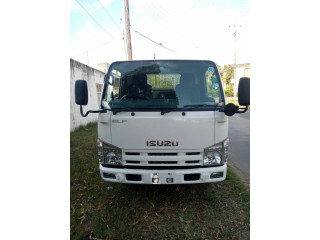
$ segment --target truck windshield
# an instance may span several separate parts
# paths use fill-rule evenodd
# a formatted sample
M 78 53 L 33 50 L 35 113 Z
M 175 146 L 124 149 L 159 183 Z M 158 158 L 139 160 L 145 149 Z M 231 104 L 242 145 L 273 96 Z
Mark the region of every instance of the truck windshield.
M 164 110 L 168 109 L 213 110 L 220 106 L 224 106 L 224 96 L 220 78 L 216 65 L 210 61 L 172 60 L 153 60 L 148 61 L 130 61 L 116 62 L 110 65 L 106 78 L 107 82 L 105 83 L 102 99 L 102 107 L 110 109 L 128 110 L 135 109 Z M 189 106 L 195 106 L 194 108 Z

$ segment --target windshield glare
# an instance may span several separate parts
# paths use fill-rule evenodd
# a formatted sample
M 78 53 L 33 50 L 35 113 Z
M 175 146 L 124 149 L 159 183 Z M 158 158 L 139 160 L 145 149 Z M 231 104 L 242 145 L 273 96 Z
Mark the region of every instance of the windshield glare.
M 110 67 L 107 76 L 108 81 L 105 85 L 104 93 L 102 97 L 102 105 L 104 108 L 119 109 L 129 108 L 140 109 L 166 109 L 181 108 L 191 105 L 201 105 L 201 107 L 212 109 L 223 104 L 224 97 L 219 74 L 214 63 L 210 61 L 188 61 L 166 60 L 160 61 L 137 61 L 115 62 Z

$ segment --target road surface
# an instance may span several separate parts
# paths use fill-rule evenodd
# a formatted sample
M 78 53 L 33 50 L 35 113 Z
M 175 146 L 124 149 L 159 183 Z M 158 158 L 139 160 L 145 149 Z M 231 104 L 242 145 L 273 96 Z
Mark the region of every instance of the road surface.
M 248 110 L 246 113 L 240 114 L 236 114 L 229 118 L 229 160 L 228 164 L 231 165 L 242 179 L 248 184 L 250 184 L 250 113 Z

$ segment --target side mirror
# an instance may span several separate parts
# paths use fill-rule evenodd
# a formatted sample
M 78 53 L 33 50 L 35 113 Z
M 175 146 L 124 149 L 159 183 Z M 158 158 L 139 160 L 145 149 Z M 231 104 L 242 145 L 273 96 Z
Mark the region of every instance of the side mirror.
M 91 110 L 87 111 L 84 115 L 82 105 L 87 105 L 88 103 L 88 91 L 87 82 L 84 80 L 77 80 L 75 83 L 75 100 L 77 105 L 80 105 L 80 113 L 82 117 L 86 117 L 89 113 L 103 113 L 107 111 L 107 109 L 94 110 L 94 111 Z
M 229 116 L 229 117 L 234 115 L 239 109 L 239 107 L 232 103 L 229 103 L 225 106 L 224 111 L 225 115 Z
M 88 103 L 88 91 L 87 82 L 84 80 L 77 80 L 75 83 L 75 100 L 77 105 L 87 105 Z
M 246 106 L 250 105 L 250 78 L 246 77 L 241 77 L 240 80 L 238 88 L 238 101 L 241 106 Z
M 245 106 L 245 108 L 241 108 L 232 103 L 228 103 L 225 107 L 223 111 L 224 111 L 225 115 L 229 116 L 233 116 L 236 113 L 243 113 L 247 111 L 250 104 L 250 78 L 246 77 L 241 77 L 243 78 L 240 78 L 238 89 L 238 99 L 239 105 L 244 106 Z

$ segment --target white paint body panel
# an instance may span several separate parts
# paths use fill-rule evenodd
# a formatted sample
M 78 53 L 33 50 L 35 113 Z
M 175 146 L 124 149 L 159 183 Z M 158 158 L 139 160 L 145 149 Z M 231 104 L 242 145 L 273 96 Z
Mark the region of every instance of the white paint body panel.
M 171 112 L 161 115 L 160 112 L 135 112 L 135 116 L 131 116 L 131 112 L 120 112 L 114 115 L 110 112 L 99 114 L 98 133 L 99 137 L 102 141 L 113 145 L 122 149 L 135 150 L 182 150 L 203 149 L 213 145 L 226 139 L 228 135 L 228 119 L 225 114 L 217 111 L 187 111 L 185 116 L 182 116 L 181 112 Z M 179 146 L 147 146 L 146 141 L 177 141 Z
M 227 171 L 227 163 L 222 166 L 214 167 L 201 168 L 203 159 L 204 149 L 226 139 L 228 135 L 228 119 L 225 114 L 217 111 L 190 111 L 184 116 L 179 112 L 172 112 L 161 115 L 160 112 L 136 112 L 133 117 L 130 112 L 120 112 L 114 115 L 110 112 L 99 114 L 98 131 L 98 135 L 99 139 L 106 143 L 111 144 L 122 149 L 122 156 L 123 162 L 127 167 L 132 166 L 136 167 L 135 169 L 129 168 L 114 168 L 99 166 L 101 177 L 105 181 L 140 184 L 188 184 L 216 182 L 225 180 Z M 167 161 L 165 167 L 184 167 L 189 166 L 189 169 L 174 169 L 172 170 L 150 169 L 152 161 Z M 147 146 L 146 141 L 170 141 L 179 142 L 178 146 Z M 199 180 L 185 181 L 184 176 L 189 174 L 200 174 Z M 141 180 L 137 181 L 131 181 L 126 179 L 126 174 L 141 175 Z M 175 153 L 178 155 L 159 156 L 149 155 L 149 153 Z M 210 178 L 211 173 L 223 173 L 222 177 L 214 178 Z M 155 173 L 159 179 L 159 183 L 154 183 L 152 180 Z M 127 152 L 139 153 L 139 155 L 126 155 Z M 188 152 L 198 152 L 198 155 L 187 155 Z M 167 178 L 173 178 L 173 183 L 167 183 Z M 111 174 L 114 178 L 105 177 L 104 174 Z M 176 163 L 168 164 L 169 161 L 176 161 Z M 130 163 L 130 161 L 139 161 L 139 163 Z M 149 169 L 142 168 L 149 165 Z M 191 160 L 194 163 L 186 163 Z

